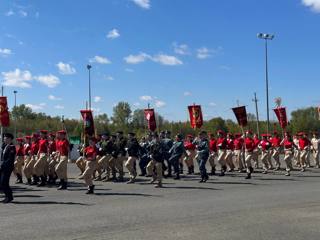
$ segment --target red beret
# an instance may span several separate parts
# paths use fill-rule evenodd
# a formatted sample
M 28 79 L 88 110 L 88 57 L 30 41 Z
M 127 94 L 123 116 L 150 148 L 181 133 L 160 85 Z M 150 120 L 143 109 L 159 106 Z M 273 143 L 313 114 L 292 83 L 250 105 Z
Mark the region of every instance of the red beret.
M 220 130 L 218 130 L 217 133 L 219 134 L 223 134 L 224 136 L 224 131 Z
M 31 137 L 35 138 L 39 138 L 39 134 L 35 133 L 31 135 L 33 136 Z
M 33 137 L 31 136 L 25 136 L 25 139 L 31 139 Z
M 16 141 L 19 142 L 23 141 L 23 138 L 16 138 Z
M 66 133 L 66 131 L 65 130 L 61 130 L 56 133 L 61 134 L 65 135 Z
M 192 138 L 195 137 L 191 134 L 188 134 L 187 136 L 188 138 Z
M 49 133 L 48 132 L 47 130 L 40 130 L 40 133 L 45 134 Z

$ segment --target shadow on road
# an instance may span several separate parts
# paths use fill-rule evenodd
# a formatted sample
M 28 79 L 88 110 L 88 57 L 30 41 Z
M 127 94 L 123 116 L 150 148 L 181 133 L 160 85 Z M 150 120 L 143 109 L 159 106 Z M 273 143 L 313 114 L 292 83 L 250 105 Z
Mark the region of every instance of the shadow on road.
M 13 201 L 12 204 L 22 205 L 26 205 L 30 204 L 31 205 L 74 205 L 87 206 L 91 206 L 92 204 L 79 203 L 73 202 L 65 202 L 49 201 L 34 201 L 30 202 L 24 201 Z
M 134 196 L 149 197 L 159 197 L 159 195 L 142 194 L 140 194 L 142 193 L 95 193 L 95 195 L 100 196 Z
M 163 188 L 172 189 L 183 189 L 198 190 L 223 190 L 221 189 L 206 187 L 198 187 L 184 186 L 180 186 L 172 187 L 170 186 L 166 187 L 168 186 L 163 186 Z

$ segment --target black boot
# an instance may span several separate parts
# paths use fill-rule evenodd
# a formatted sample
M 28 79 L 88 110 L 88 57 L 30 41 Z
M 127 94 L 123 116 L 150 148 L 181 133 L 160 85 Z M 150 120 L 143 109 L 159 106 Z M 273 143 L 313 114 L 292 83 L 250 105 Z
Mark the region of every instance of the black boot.
M 180 172 L 176 173 L 176 177 L 172 178 L 175 180 L 180 180 L 180 176 L 179 173 Z
M 203 182 L 206 182 L 209 178 L 210 177 L 206 174 L 204 177 Z
M 63 179 L 61 179 L 60 184 L 60 185 L 57 190 L 66 190 L 67 188 L 67 182 Z
M 227 167 L 226 166 L 222 166 L 220 175 L 218 176 L 225 176 L 225 171 L 226 173 Z
M 33 180 L 31 184 L 32 185 L 38 185 L 39 181 L 39 177 L 35 175 L 33 175 Z
M 251 179 L 251 173 L 247 173 L 247 175 L 245 179 Z
M 17 174 L 17 178 L 15 183 L 18 184 L 19 184 L 23 183 L 22 176 L 19 174 Z
M 93 185 L 91 186 L 89 186 L 87 191 L 86 194 L 94 194 L 94 187 L 96 186 Z
M 27 185 L 32 185 L 32 181 L 31 178 L 28 178 L 26 184 Z
M 191 166 L 191 173 L 194 174 L 195 173 L 194 170 L 194 166 Z
M 40 179 L 41 179 L 40 183 L 36 186 L 41 187 L 46 185 L 46 177 L 45 176 L 41 176 Z
M 183 165 L 184 164 L 180 163 L 179 162 L 180 174 L 183 174 Z
M 214 176 L 216 171 L 215 167 L 212 167 L 211 170 L 211 175 Z
M 188 175 L 191 175 L 192 173 L 192 167 L 188 167 Z

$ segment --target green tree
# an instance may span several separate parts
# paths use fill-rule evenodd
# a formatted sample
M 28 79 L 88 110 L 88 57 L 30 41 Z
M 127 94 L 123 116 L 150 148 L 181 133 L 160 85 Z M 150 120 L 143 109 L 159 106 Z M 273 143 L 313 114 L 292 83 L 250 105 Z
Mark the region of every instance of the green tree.
M 119 102 L 113 109 L 113 115 L 112 120 L 114 125 L 117 127 L 121 129 L 126 129 L 130 126 L 129 125 L 131 118 L 131 114 L 132 112 L 129 103 L 125 102 Z

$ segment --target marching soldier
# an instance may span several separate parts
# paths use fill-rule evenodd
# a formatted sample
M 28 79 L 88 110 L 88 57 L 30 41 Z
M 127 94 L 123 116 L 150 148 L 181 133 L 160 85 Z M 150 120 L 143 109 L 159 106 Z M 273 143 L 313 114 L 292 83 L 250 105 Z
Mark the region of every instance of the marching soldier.
M 13 139 L 13 135 L 9 133 L 5 133 L 4 135 L 3 133 L 3 142 L 1 154 L 0 163 L 0 188 L 3 192 L 5 195 L 5 199 L 1 202 L 5 203 L 9 203 L 13 200 L 13 196 L 12 191 L 9 184 L 11 174 L 14 169 L 14 163 L 16 155 L 16 149 L 13 143 L 12 144 Z
M 89 142 L 89 146 L 84 149 L 84 154 L 86 165 L 85 170 L 83 173 L 82 178 L 84 179 L 86 186 L 87 184 L 88 189 L 86 193 L 87 194 L 94 194 L 94 188 L 95 186 L 93 184 L 93 174 L 96 169 L 96 161 L 97 151 L 95 143 L 96 139 L 94 138 L 90 138 Z
M 274 135 L 271 140 L 272 146 L 272 156 L 275 162 L 275 166 L 276 166 L 275 170 L 280 170 L 281 166 L 280 161 L 280 146 L 281 140 L 276 131 L 274 131 Z
M 79 176 L 82 176 L 85 169 L 85 165 L 86 165 L 84 157 L 84 150 L 86 146 L 84 142 L 83 144 L 79 145 L 78 151 L 80 155 L 78 159 L 76 161 L 76 166 L 79 168 L 80 172 Z
M 220 129 L 217 133 L 218 137 L 217 141 L 218 153 L 218 161 L 221 166 L 221 171 L 220 176 L 224 176 L 227 169 L 226 163 L 225 159 L 226 155 L 227 142 L 225 137 L 224 136 L 224 132 L 221 130 Z
M 247 169 L 247 174 L 246 179 L 251 179 L 251 175 L 253 172 L 252 163 L 251 163 L 254 147 L 254 142 L 251 136 L 252 136 L 252 133 L 249 129 L 246 133 L 246 137 L 244 142 L 245 148 L 245 162 Z
M 216 170 L 215 158 L 218 156 L 217 141 L 215 138 L 213 133 L 212 133 L 210 134 L 209 135 L 210 138 L 209 143 L 209 148 L 210 152 L 209 159 L 209 163 L 211 167 L 211 173 L 212 177 L 214 174 L 215 176 Z
M 32 175 L 33 166 L 30 166 L 30 162 L 32 161 L 31 146 L 32 142 L 31 144 L 32 137 L 30 136 L 25 136 L 24 153 L 24 162 L 23 171 L 25 176 L 27 180 L 26 184 L 29 185 L 31 185 L 32 181 L 31 179 Z
M 162 187 L 163 169 L 164 155 L 165 149 L 162 142 L 161 142 L 158 134 L 154 132 L 152 143 L 150 147 L 150 155 L 151 161 L 148 163 L 147 168 L 147 174 L 152 176 L 151 184 L 157 182 L 156 188 L 160 188 Z
M 236 163 L 238 167 L 238 172 L 242 172 L 246 170 L 243 169 L 245 169 L 243 161 L 243 151 L 242 153 L 243 147 L 243 140 L 242 135 L 238 133 L 239 134 L 235 134 L 234 147 L 234 152 Z
M 299 137 L 296 135 L 294 135 L 293 138 L 293 142 L 295 146 L 294 151 L 294 162 L 295 166 L 299 166 L 300 168 L 300 157 L 299 142 Z
M 195 152 L 196 147 L 193 143 L 193 139 L 194 139 L 193 135 L 188 134 L 186 141 L 184 143 L 184 147 L 186 151 L 186 152 L 185 156 L 184 161 L 186 164 L 188 168 L 188 173 L 189 175 L 194 174 L 194 159 L 196 155 L 196 150 Z
M 147 175 L 147 171 L 146 168 L 148 164 L 150 161 L 149 153 L 151 141 L 152 141 L 152 136 L 150 132 L 147 137 L 143 137 L 141 140 L 140 145 L 140 149 L 139 155 L 140 159 L 139 161 L 139 165 L 141 172 L 142 173 L 138 175 L 140 176 L 145 176 Z
M 45 186 L 46 184 L 45 170 L 47 162 L 48 150 L 47 130 L 41 130 L 40 132 L 39 149 L 37 155 L 37 160 L 34 166 L 35 175 L 39 178 L 41 182 L 38 185 L 38 187 Z
M 226 138 L 227 143 L 226 150 L 226 154 L 225 158 L 226 162 L 229 167 L 229 172 L 233 172 L 235 167 L 234 166 L 233 159 L 234 143 L 233 137 L 231 133 L 228 133 L 227 136 L 227 140 Z
M 57 142 L 55 138 L 55 134 L 51 133 L 49 134 L 48 143 L 48 178 L 48 183 L 54 185 L 57 177 L 56 174 L 55 169 L 57 162 L 57 152 L 56 154 L 57 149 L 56 144 L 57 146 Z
M 16 141 L 17 145 L 16 146 L 16 159 L 14 163 L 14 172 L 16 176 L 16 184 L 23 183 L 22 176 L 22 170 L 24 162 L 24 153 L 23 138 L 17 138 Z
M 268 172 L 269 166 L 270 168 L 268 160 L 269 156 L 269 151 L 272 146 L 272 145 L 268 139 L 269 135 L 267 134 L 262 134 L 262 139 L 258 146 L 261 151 L 261 159 L 263 170 L 262 174 L 267 174 Z
M 118 131 L 117 134 L 117 139 L 116 143 L 117 151 L 117 157 L 115 160 L 115 167 L 119 175 L 118 180 L 119 182 L 123 182 L 124 181 L 124 177 L 123 164 L 126 158 L 126 151 L 125 149 L 127 144 L 127 140 L 124 138 L 123 133 L 122 131 Z
M 57 147 L 57 164 L 55 170 L 57 176 L 60 180 L 60 185 L 57 190 L 63 190 L 67 189 L 67 168 L 69 152 L 69 143 L 67 139 L 66 138 L 66 132 L 65 130 L 61 130 L 57 132 L 58 136 Z
M 293 142 L 292 137 L 286 131 L 285 136 L 281 143 L 284 147 L 284 154 L 285 152 L 284 160 L 286 164 L 286 172 L 285 176 L 290 176 L 290 172 L 293 168 L 292 165 L 292 161 L 293 153 L 295 146 Z
M 181 134 L 177 134 L 176 139 L 176 140 L 173 144 L 173 145 L 169 151 L 170 156 L 169 161 L 173 167 L 176 174 L 176 177 L 174 177 L 174 180 L 179 180 L 180 178 L 179 160 L 180 160 L 182 156 L 185 152 L 184 144 L 183 142 L 183 138 Z
M 201 180 L 198 182 L 202 183 L 206 182 L 209 178 L 206 168 L 206 163 L 209 157 L 209 142 L 207 138 L 207 132 L 203 131 L 202 130 L 199 134 L 199 139 L 197 139 L 194 141 L 194 145 L 195 143 L 197 147 L 197 161 L 198 163 L 201 176 Z
M 168 174 L 164 177 L 172 177 L 172 165 L 170 161 L 169 162 L 170 156 L 169 150 L 172 148 L 173 144 L 173 140 L 171 138 L 171 132 L 169 131 L 164 131 L 166 132 L 161 132 L 161 136 L 160 137 L 162 144 L 164 148 L 164 159 L 167 164 L 167 166 Z M 164 166 L 163 171 L 165 171 L 165 167 Z M 163 137 L 163 138 L 161 137 L 162 135 Z
M 137 161 L 139 156 L 139 152 L 140 146 L 136 138 L 134 133 L 129 133 L 128 135 L 128 139 L 127 148 L 128 158 L 125 164 L 125 167 L 128 169 L 129 173 L 130 179 L 127 183 L 129 184 L 134 183 L 136 178 L 137 174 L 135 167 L 136 161 Z
M 319 159 L 320 140 L 317 133 L 315 131 L 313 134 L 313 138 L 311 140 L 311 148 L 313 152 L 313 156 L 315 163 L 315 168 L 320 168 Z
M 32 140 L 31 151 L 30 150 L 31 156 L 31 160 L 28 165 L 27 167 L 28 171 L 32 174 L 33 178 L 32 184 L 30 185 L 38 185 L 39 181 L 39 177 L 36 175 L 35 170 L 35 166 L 34 168 L 36 161 L 37 163 L 37 157 L 39 150 L 39 135 L 36 133 L 35 132 L 32 136 Z
M 304 172 L 306 168 L 307 162 L 307 156 L 308 152 L 309 144 L 310 143 L 306 136 L 307 135 L 303 132 L 302 132 L 298 134 L 299 136 L 299 143 L 300 157 L 300 161 L 301 171 Z
M 254 163 L 254 167 L 258 169 L 259 167 L 259 147 L 258 147 L 261 141 L 256 133 L 255 135 L 254 133 L 253 141 L 254 139 L 254 148 L 253 155 L 252 159 Z

